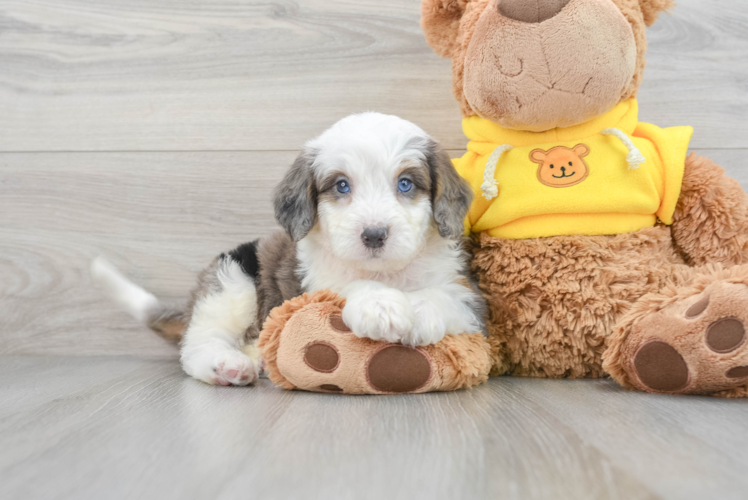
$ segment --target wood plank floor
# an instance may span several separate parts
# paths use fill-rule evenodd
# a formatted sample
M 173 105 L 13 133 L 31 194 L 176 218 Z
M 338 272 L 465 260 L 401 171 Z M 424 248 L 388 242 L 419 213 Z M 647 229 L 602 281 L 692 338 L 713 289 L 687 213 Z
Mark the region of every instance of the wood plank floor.
M 0 151 L 259 150 L 292 150 L 346 114 L 367 109 L 391 113 L 415 121 L 451 148 L 464 149 L 457 104 L 452 97 L 450 63 L 437 57 L 426 44 L 418 24 L 420 0 L 282 0 L 271 2 L 232 0 L 3 0 L 0 51 Z M 748 148 L 748 135 L 744 133 L 744 117 L 748 115 L 748 18 L 743 0 L 680 0 L 678 8 L 649 30 L 649 62 L 641 94 L 643 119 L 664 126 L 691 124 L 699 127 L 693 145 L 699 148 Z
M 671 398 L 624 392 L 611 381 L 551 381 L 502 378 L 468 392 L 396 397 L 338 397 L 280 391 L 265 380 L 248 389 L 211 388 L 186 378 L 178 368 L 175 350 L 104 300 L 89 279 L 88 262 L 101 253 L 166 301 L 183 302 L 196 274 L 217 253 L 275 230 L 269 203 L 272 189 L 305 141 L 350 112 L 372 110 L 398 114 L 419 124 L 458 156 L 466 145 L 452 92 L 450 63 L 431 53 L 418 26 L 420 0 L 0 0 L 0 498 L 190 499 L 195 498 L 505 498 L 528 499 L 747 498 L 748 402 L 697 398 Z M 678 0 L 678 7 L 649 30 L 649 62 L 640 95 L 641 119 L 663 126 L 690 124 L 696 128 L 693 149 L 714 159 L 748 190 L 748 4 L 743 0 Z
M 610 381 L 553 381 L 501 378 L 473 390 L 449 394 L 382 397 L 355 397 L 288 392 L 275 389 L 266 379 L 249 388 L 212 388 L 184 376 L 175 361 L 111 356 L 103 357 L 6 357 L 1 360 L 0 411 L 0 498 L 46 499 L 229 499 L 233 498 L 348 499 L 388 498 L 397 499 L 568 498 L 573 499 L 746 498 L 748 449 L 743 401 L 655 396 L 624 391 Z

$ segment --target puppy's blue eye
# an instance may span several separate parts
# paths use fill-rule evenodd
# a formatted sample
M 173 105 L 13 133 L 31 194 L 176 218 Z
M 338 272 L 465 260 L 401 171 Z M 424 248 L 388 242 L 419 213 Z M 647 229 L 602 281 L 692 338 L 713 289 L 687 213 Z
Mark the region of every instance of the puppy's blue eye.
M 346 180 L 342 180 L 338 182 L 337 181 L 336 187 L 337 185 L 337 190 L 339 193 L 346 194 L 350 193 L 351 189 L 349 184 Z
M 412 190 L 413 184 L 411 180 L 409 179 L 404 178 L 399 180 L 398 185 L 398 190 L 403 193 L 406 193 Z

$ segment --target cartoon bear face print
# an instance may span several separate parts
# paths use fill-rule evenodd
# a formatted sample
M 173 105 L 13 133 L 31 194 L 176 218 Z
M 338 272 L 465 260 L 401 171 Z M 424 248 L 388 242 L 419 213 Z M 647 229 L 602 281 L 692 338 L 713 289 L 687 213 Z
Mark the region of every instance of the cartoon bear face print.
M 540 149 L 533 150 L 530 154 L 531 161 L 538 163 L 537 178 L 544 185 L 557 188 L 574 186 L 584 181 L 589 174 L 589 169 L 583 158 L 590 154 L 590 148 L 584 144 L 578 144 L 572 149 L 561 146 L 555 147 L 547 151 Z

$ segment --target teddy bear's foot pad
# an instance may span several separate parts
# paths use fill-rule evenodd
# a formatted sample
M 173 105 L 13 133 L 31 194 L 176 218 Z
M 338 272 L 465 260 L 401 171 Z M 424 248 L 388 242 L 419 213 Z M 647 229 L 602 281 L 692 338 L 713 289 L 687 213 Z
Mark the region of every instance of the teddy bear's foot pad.
M 306 332 L 314 331 L 314 339 L 303 348 L 304 367 L 293 362 L 295 345 L 281 345 L 279 351 L 281 356 L 279 361 L 298 388 L 315 391 L 337 393 L 410 393 L 435 387 L 426 387 L 427 383 L 433 382 L 433 354 L 429 355 L 430 348 L 415 348 L 357 338 L 343 322 L 341 316 L 334 314 L 328 316 L 324 314 L 306 316 L 306 321 L 314 317 L 318 323 L 314 329 L 306 328 Z
M 420 349 L 411 348 L 400 345 L 382 344 L 382 347 L 375 348 L 366 362 L 362 367 L 366 381 L 373 390 L 384 393 L 403 393 L 414 392 L 421 388 L 431 379 L 432 371 L 432 364 L 428 355 Z M 331 342 L 315 341 L 306 346 L 304 353 L 304 361 L 308 368 L 320 374 L 333 374 L 340 365 L 341 357 L 337 349 Z M 344 392 L 343 388 L 338 385 L 329 383 L 319 384 L 318 390 L 325 392 Z M 337 343 L 356 342 L 361 342 L 349 333 L 347 338 L 337 339 Z M 329 323 L 334 323 L 338 317 L 332 316 Z M 331 375 L 330 380 L 338 377 Z
M 651 341 L 641 346 L 635 356 L 634 363 L 636 371 L 641 382 L 652 390 L 663 392 L 671 392 L 684 389 L 688 384 L 690 379 L 688 367 L 684 359 L 675 348 L 662 341 Z
M 380 392 L 398 393 L 413 392 L 424 386 L 431 379 L 432 366 L 430 360 L 422 351 L 399 345 L 386 345 L 372 356 L 367 364 L 366 372 L 368 381 L 371 386 Z
M 748 319 L 748 287 L 742 284 L 720 282 L 714 284 L 698 295 L 672 304 L 641 321 L 633 327 L 624 352 L 630 353 L 627 369 L 634 385 L 645 391 L 675 394 L 707 394 L 748 384 L 748 348 L 746 344 Z
M 357 394 L 396 394 L 451 390 L 474 386 L 486 380 L 491 366 L 490 347 L 486 339 L 480 334 L 448 335 L 438 344 L 416 348 L 356 337 L 341 319 L 342 301 L 328 295 L 306 295 L 289 302 L 287 308 L 279 308 L 273 312 L 260 337 L 261 350 L 268 365 L 268 376 L 276 383 L 288 389 L 301 389 L 315 392 Z

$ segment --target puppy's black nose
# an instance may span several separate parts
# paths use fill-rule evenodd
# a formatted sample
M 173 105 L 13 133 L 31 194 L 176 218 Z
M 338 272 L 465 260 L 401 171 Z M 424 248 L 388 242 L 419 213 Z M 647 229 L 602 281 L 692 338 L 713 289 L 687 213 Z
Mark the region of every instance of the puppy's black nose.
M 366 247 L 374 249 L 383 247 L 388 236 L 388 228 L 384 227 L 368 227 L 361 233 L 361 239 Z
M 563 173 L 565 173 L 566 169 L 565 167 L 561 167 L 562 174 Z

